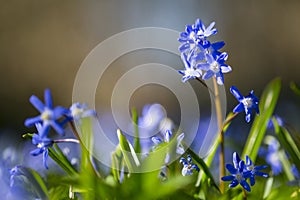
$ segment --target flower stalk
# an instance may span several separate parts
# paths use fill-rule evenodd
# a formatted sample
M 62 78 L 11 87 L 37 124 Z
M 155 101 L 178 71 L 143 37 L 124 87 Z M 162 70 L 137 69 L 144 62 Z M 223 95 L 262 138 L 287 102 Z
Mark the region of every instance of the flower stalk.
M 219 154 L 220 169 L 219 167 L 220 178 L 224 176 L 225 176 L 225 159 L 224 140 L 224 135 L 222 130 L 223 128 L 223 119 L 221 107 L 220 99 L 217 81 L 215 77 L 213 77 L 214 92 L 215 100 L 216 112 L 218 125 L 218 129 L 220 132 L 219 136 L 220 138 L 220 156 Z M 220 182 L 220 190 L 223 194 L 225 190 L 225 188 L 224 183 L 222 182 Z

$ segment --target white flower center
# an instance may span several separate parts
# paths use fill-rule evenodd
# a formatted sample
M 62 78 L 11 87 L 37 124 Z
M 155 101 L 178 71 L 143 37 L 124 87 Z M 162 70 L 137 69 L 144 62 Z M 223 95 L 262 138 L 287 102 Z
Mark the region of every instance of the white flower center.
M 248 108 L 250 108 L 253 104 L 253 100 L 250 98 L 244 98 L 242 101 L 243 105 Z
M 41 118 L 43 121 L 47 121 L 52 119 L 53 117 L 53 112 L 51 110 L 47 109 L 45 109 L 45 111 L 41 114 Z
M 189 38 L 195 41 L 196 37 L 195 39 L 195 35 L 196 35 L 194 31 L 192 31 L 189 36 Z
M 37 147 L 40 148 L 42 148 L 44 145 L 44 143 L 38 143 Z
M 243 179 L 242 174 L 241 173 L 237 173 L 235 177 L 236 177 L 236 178 L 240 183 Z
M 79 116 L 83 113 L 83 109 L 76 107 L 72 109 L 71 112 L 72 116 L 74 117 Z
M 215 61 L 210 65 L 210 69 L 214 72 L 216 73 L 220 71 L 220 67 L 218 63 Z

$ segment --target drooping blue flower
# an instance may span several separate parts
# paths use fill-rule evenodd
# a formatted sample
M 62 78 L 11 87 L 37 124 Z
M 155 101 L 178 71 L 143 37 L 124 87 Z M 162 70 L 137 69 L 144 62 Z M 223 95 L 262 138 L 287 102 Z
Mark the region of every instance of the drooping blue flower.
M 187 155 L 187 161 L 183 156 L 180 160 L 180 163 L 183 164 L 182 174 L 183 176 L 192 175 L 194 170 L 196 170 L 198 172 L 200 171 L 199 167 L 195 164 L 194 164 L 190 155 Z
M 32 104 L 41 114 L 35 117 L 29 118 L 25 120 L 25 124 L 27 127 L 32 126 L 37 123 L 41 123 L 42 125 L 41 136 L 46 136 L 51 126 L 54 128 L 57 133 L 61 134 L 65 133 L 63 128 L 57 120 L 61 118 L 64 115 L 68 113 L 67 109 L 64 108 L 60 106 L 54 108 L 52 100 L 51 93 L 49 89 L 46 89 L 44 93 L 45 104 L 42 103 L 39 98 L 34 95 L 30 96 L 30 101 Z
M 259 171 L 265 169 L 269 166 L 264 165 L 260 166 L 254 166 L 254 165 L 251 159 L 247 156 L 246 157 L 246 166 L 245 164 L 246 170 L 251 172 L 250 181 L 251 186 L 253 186 L 255 183 L 255 176 L 260 176 L 266 178 L 269 176 L 267 173 L 261 172 Z
M 231 183 L 229 185 L 230 189 L 231 188 L 235 187 L 240 184 L 243 188 L 249 192 L 252 190 L 246 180 L 248 178 L 251 176 L 251 172 L 250 172 L 246 170 L 244 161 L 240 159 L 237 153 L 235 151 L 233 154 L 233 165 L 231 164 L 226 164 L 227 171 L 228 170 L 231 174 L 232 175 L 222 177 L 221 180 L 226 181 L 231 181 Z
M 239 103 L 233 110 L 234 113 L 245 111 L 246 115 L 245 117 L 246 121 L 246 122 L 250 122 L 252 113 L 252 109 L 254 109 L 258 115 L 259 113 L 259 108 L 258 106 L 259 102 L 258 98 L 254 95 L 254 91 L 252 90 L 249 94 L 248 96 L 242 96 L 238 89 L 234 86 L 233 85 L 230 89 L 230 91 L 235 97 L 239 102 Z
M 30 154 L 34 156 L 36 156 L 42 154 L 43 154 L 43 163 L 46 169 L 48 169 L 47 161 L 48 155 L 48 148 L 53 146 L 54 141 L 45 136 L 42 136 L 40 133 L 40 132 L 42 129 L 42 128 L 41 124 L 36 124 L 36 127 L 38 131 L 38 133 L 33 135 L 32 138 L 32 143 L 38 147 L 30 152 Z
M 216 55 L 214 56 L 210 54 L 206 54 L 206 63 L 202 63 L 198 65 L 198 68 L 202 70 L 206 71 L 202 77 L 205 80 L 209 79 L 214 76 L 215 76 L 219 85 L 223 85 L 224 83 L 224 78 L 223 73 L 227 73 L 231 71 L 232 71 L 231 67 L 226 64 L 225 63 L 228 57 L 228 53 L 224 52 L 219 55 Z
M 72 118 L 74 121 L 78 121 L 83 118 L 88 117 L 92 117 L 96 115 L 96 114 L 95 110 L 88 109 L 88 106 L 85 104 L 81 104 L 77 102 L 72 104 L 69 110 L 69 112 L 68 116 Z

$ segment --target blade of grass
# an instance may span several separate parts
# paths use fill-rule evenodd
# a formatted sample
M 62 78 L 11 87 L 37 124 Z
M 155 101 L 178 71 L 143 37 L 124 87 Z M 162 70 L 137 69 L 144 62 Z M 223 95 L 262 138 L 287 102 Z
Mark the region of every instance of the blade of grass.
M 124 135 L 122 133 L 120 129 L 118 129 L 117 132 L 120 147 L 126 164 L 128 168 L 129 172 L 134 172 L 134 171 L 140 164 L 140 163 L 136 154 L 133 147 L 132 146 L 128 141 Z
M 212 186 L 214 186 L 220 193 L 220 190 L 213 177 L 208 167 L 204 161 L 204 160 L 199 157 L 194 151 L 189 148 L 187 149 L 187 153 L 191 155 L 194 160 L 199 164 L 201 169 L 203 170 L 207 177 L 208 179 L 209 177 Z
M 137 112 L 135 108 L 132 108 L 131 114 L 132 112 L 132 118 L 134 129 L 135 136 L 134 141 L 134 149 L 137 154 L 141 153 L 141 148 L 139 135 L 138 122 L 138 117 Z
M 300 164 L 300 151 L 298 147 L 294 141 L 290 134 L 286 128 L 280 126 L 275 118 L 272 119 L 275 128 L 275 132 L 277 136 L 280 143 L 289 154 L 293 162 L 299 170 Z

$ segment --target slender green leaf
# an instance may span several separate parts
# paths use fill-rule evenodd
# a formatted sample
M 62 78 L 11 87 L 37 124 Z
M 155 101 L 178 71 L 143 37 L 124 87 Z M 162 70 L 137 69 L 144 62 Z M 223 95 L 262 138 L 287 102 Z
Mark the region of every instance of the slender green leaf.
M 189 148 L 188 147 L 187 153 L 189 153 L 195 161 L 199 164 L 201 169 L 203 170 L 206 175 L 210 180 L 212 186 L 214 186 L 220 193 L 220 190 L 213 177 L 208 167 L 204 161 L 204 160 L 199 157 L 194 151 Z
M 280 143 L 289 154 L 293 162 L 297 167 L 299 171 L 300 169 L 299 170 L 300 165 L 300 151 L 298 147 L 291 136 L 287 129 L 284 127 L 279 126 L 279 125 L 275 118 L 272 119 L 275 128 L 275 132 L 277 136 Z
M 260 99 L 259 107 L 260 111 L 260 115 L 256 116 L 247 139 L 243 152 L 242 157 L 246 157 L 244 156 L 247 155 L 254 161 L 256 160 L 257 154 L 263 140 L 267 127 L 268 122 L 272 115 L 276 105 L 280 93 L 281 87 L 281 81 L 279 78 L 275 78 L 277 79 L 272 80 L 266 87 Z
M 75 173 L 77 172 L 75 171 L 74 171 L 73 167 L 71 167 L 70 168 L 69 163 L 65 162 L 53 148 L 48 148 L 49 152 L 49 156 L 53 159 L 51 160 L 55 161 L 67 174 L 72 175 Z
M 290 87 L 295 94 L 299 96 L 300 96 L 300 87 L 296 85 L 296 83 L 295 82 L 291 82 L 290 85 Z
M 18 172 L 15 178 L 22 177 L 24 178 L 24 187 L 29 190 L 34 192 L 39 198 L 43 199 L 47 199 L 48 197 L 48 190 L 46 185 L 40 175 L 34 170 L 26 167 L 20 166 L 17 168 Z
M 115 151 L 115 152 L 112 153 L 112 164 L 111 169 L 113 176 L 115 180 L 115 181 L 119 182 L 120 180 L 120 172 L 122 168 L 123 159 L 123 155 L 119 145 L 118 145 Z
M 137 154 L 140 153 L 141 153 L 141 148 L 139 135 L 138 122 L 138 117 L 137 112 L 135 108 L 132 108 L 132 118 L 134 129 L 135 136 L 134 141 L 134 149 Z
M 274 180 L 274 179 L 273 177 L 269 177 L 266 182 L 263 196 L 263 199 L 266 199 L 269 195 L 272 189 L 273 184 Z
M 215 155 L 220 144 L 220 137 L 218 137 L 218 138 L 215 142 L 212 149 L 207 158 L 205 158 L 205 163 L 209 168 L 212 162 L 215 157 Z M 231 112 L 227 116 L 224 123 L 222 133 L 219 134 L 225 134 L 230 125 L 232 121 L 237 115 Z M 198 181 L 197 179 L 196 187 L 199 187 L 202 179 L 202 181 L 203 183 L 206 179 L 206 174 L 201 171 L 198 176 Z
M 118 129 L 117 132 L 120 147 L 126 164 L 129 170 L 129 172 L 134 172 L 134 171 L 140 164 L 140 162 L 132 146 L 128 141 L 124 135 L 122 134 L 121 130 Z

